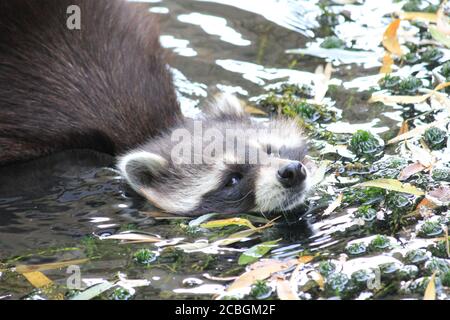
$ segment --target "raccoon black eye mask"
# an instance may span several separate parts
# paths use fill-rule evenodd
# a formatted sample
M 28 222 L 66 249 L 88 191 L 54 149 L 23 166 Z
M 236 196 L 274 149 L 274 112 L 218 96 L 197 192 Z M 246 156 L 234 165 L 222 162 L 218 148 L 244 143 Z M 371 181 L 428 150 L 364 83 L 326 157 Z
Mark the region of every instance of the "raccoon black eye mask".
M 235 97 L 224 95 L 212 102 L 205 111 L 205 117 L 201 120 L 186 119 L 156 139 L 152 139 L 138 148 L 120 157 L 118 165 L 124 177 L 132 188 L 148 199 L 151 203 L 165 211 L 177 214 L 196 215 L 212 212 L 226 213 L 263 212 L 292 210 L 302 203 L 310 187 L 310 172 L 302 162 L 306 154 L 306 144 L 301 132 L 295 121 L 287 119 L 274 119 L 267 123 L 254 123 L 244 111 L 240 103 Z M 201 163 L 193 163 L 194 154 L 188 161 L 180 163 L 171 150 L 178 148 L 180 141 L 173 138 L 173 133 L 184 130 L 189 137 L 188 144 L 183 146 L 189 151 L 201 152 L 194 144 L 199 144 L 206 148 L 211 141 L 204 133 L 211 129 L 222 136 L 226 136 L 228 132 L 232 132 L 249 130 L 256 133 L 257 137 L 236 135 L 231 150 L 224 142 L 222 152 L 216 152 Z M 266 163 L 262 161 L 251 161 L 250 154 L 264 155 L 270 160 Z M 195 131 L 195 126 L 201 126 L 203 131 Z M 244 152 L 240 152 L 239 146 L 243 147 Z

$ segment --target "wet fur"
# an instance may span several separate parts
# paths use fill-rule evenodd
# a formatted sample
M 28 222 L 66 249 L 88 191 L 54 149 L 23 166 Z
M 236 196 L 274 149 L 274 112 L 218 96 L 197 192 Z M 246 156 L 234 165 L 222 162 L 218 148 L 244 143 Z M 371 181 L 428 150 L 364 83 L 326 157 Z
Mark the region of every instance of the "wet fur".
M 181 115 L 171 77 L 160 46 L 158 25 L 154 16 L 150 15 L 145 7 L 116 0 L 1 0 L 0 5 L 0 165 L 34 158 L 65 149 L 82 148 L 93 149 L 112 154 L 122 153 L 140 144 L 176 123 Z M 74 4 L 81 7 L 81 30 L 70 30 L 66 27 L 67 7 Z

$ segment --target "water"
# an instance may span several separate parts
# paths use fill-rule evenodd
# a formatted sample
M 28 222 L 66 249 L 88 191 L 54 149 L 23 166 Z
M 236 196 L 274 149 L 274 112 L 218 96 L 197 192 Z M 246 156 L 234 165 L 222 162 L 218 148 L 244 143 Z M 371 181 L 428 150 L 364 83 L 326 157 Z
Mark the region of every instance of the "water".
M 194 253 L 185 257 L 180 269 L 175 269 L 174 259 L 168 263 L 169 267 L 149 268 L 138 266 L 132 261 L 131 254 L 144 245 L 117 245 L 113 243 L 86 240 L 86 236 L 111 234 L 128 229 L 137 229 L 169 239 L 178 236 L 186 237 L 171 220 L 155 219 L 149 216 L 153 209 L 145 203 L 125 185 L 114 168 L 114 158 L 87 151 L 70 151 L 24 164 L 2 168 L 0 172 L 0 261 L 36 264 L 75 259 L 90 256 L 94 260 L 81 266 L 82 278 L 112 278 L 119 272 L 125 272 L 130 279 L 148 279 L 151 285 L 137 291 L 136 298 L 168 299 L 200 297 L 210 299 L 210 293 L 221 289 L 221 283 L 205 279 L 202 274 L 220 275 L 236 266 L 236 254 L 231 251 L 223 251 L 211 259 L 203 253 Z M 262 1 L 208 0 L 164 0 L 160 1 L 148 1 L 149 10 L 158 14 L 161 18 L 162 44 L 172 52 L 170 61 L 183 110 L 187 116 L 195 116 L 200 111 L 196 107 L 216 92 L 223 91 L 237 94 L 244 100 L 253 101 L 273 85 L 287 80 L 296 83 L 310 83 L 317 65 L 324 64 L 324 59 L 310 55 L 287 54 L 286 50 L 307 47 L 317 34 L 319 25 L 316 19 L 320 12 L 316 1 L 266 0 Z M 332 95 L 342 113 L 343 120 L 335 126 L 334 131 L 348 129 L 348 123 L 383 133 L 399 125 L 399 118 L 394 109 L 387 110 L 377 105 L 367 107 L 367 94 L 351 88 L 353 79 L 357 79 L 357 87 L 364 83 L 363 76 L 376 74 L 379 63 L 371 56 L 369 65 L 340 65 L 335 61 L 334 79 L 339 89 Z M 286 258 L 307 250 L 312 251 L 342 252 L 346 242 L 361 235 L 357 232 L 350 236 L 342 236 L 340 232 L 353 224 L 348 213 L 337 217 L 319 217 L 312 213 L 298 221 L 294 217 L 290 223 L 283 223 L 262 235 L 270 239 L 283 238 L 283 245 L 272 253 L 275 258 Z M 22 277 L 0 274 L 0 297 L 22 298 L 33 289 Z M 64 285 L 67 278 L 64 268 L 45 272 L 55 283 Z M 196 278 L 207 287 L 198 287 L 194 297 L 183 283 L 186 278 Z

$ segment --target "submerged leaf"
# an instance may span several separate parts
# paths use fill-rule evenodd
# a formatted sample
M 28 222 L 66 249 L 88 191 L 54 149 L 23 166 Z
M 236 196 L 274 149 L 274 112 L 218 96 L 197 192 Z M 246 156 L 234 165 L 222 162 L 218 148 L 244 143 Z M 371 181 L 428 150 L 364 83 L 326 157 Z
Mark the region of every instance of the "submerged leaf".
M 239 265 L 245 265 L 256 261 L 262 257 L 275 247 L 277 246 L 277 243 L 282 239 L 277 240 L 264 242 L 260 244 L 254 246 L 250 248 L 240 255 L 238 262 Z
M 228 226 L 233 225 L 245 226 L 251 229 L 256 229 L 256 228 L 249 220 L 241 218 L 230 218 L 228 219 L 215 220 L 213 221 L 207 222 L 200 224 L 200 227 L 209 229 L 212 228 L 220 228 Z
M 393 179 L 379 179 L 375 180 L 369 181 L 355 185 L 358 187 L 375 187 L 399 192 L 421 196 L 425 194 L 423 191 L 408 183 L 404 184 L 397 180 Z

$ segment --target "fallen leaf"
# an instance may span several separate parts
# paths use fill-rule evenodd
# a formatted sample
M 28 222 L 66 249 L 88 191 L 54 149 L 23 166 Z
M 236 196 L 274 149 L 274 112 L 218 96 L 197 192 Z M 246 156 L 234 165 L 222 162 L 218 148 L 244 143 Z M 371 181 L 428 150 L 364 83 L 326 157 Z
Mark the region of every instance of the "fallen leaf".
M 329 215 L 336 209 L 341 205 L 343 197 L 343 193 L 340 193 L 337 198 L 331 203 L 323 213 L 322 216 L 327 216 Z
M 318 66 L 315 71 L 316 76 L 314 79 L 314 89 L 315 93 L 314 102 L 317 104 L 323 103 L 322 102 L 325 96 L 329 86 L 329 82 L 331 78 L 332 71 L 332 67 L 331 63 L 328 63 L 325 67 L 324 69 L 322 65 Z
M 365 182 L 356 185 L 356 187 L 375 187 L 404 193 L 416 195 L 417 196 L 421 196 L 425 194 L 423 191 L 408 183 L 404 183 L 404 184 L 397 180 L 393 179 L 379 179 Z
M 123 233 L 117 234 L 109 236 L 104 237 L 100 237 L 101 240 L 117 240 L 130 241 L 146 243 L 145 242 L 153 243 L 163 241 L 164 239 L 154 236 L 143 234 L 137 233 L 125 232 Z
M 422 135 L 427 129 L 432 127 L 435 126 L 439 126 L 442 124 L 444 124 L 450 120 L 447 119 L 441 119 L 439 120 L 425 125 L 419 126 L 403 134 L 401 134 L 394 138 L 388 141 L 387 144 L 391 144 L 395 143 L 415 137 Z
M 282 240 L 280 239 L 277 240 L 264 242 L 260 244 L 254 246 L 248 249 L 239 256 L 238 263 L 240 265 L 244 265 L 255 262 L 266 254 L 271 250 L 276 247 L 278 242 Z
M 287 280 L 278 278 L 276 282 L 277 294 L 277 295 L 280 300 L 299 300 L 298 294 L 297 294 L 293 288 L 293 285 L 288 281 Z
M 369 103 L 381 102 L 385 104 L 393 103 L 402 104 L 414 104 L 421 103 L 425 101 L 429 98 L 434 95 L 440 90 L 449 86 L 450 86 L 450 82 L 445 82 L 440 84 L 433 90 L 432 90 L 426 94 L 422 95 L 411 96 L 397 95 L 390 95 L 378 93 L 374 93 L 369 100 Z
M 89 261 L 89 259 L 75 259 L 77 260 L 63 261 L 59 262 L 42 264 L 36 265 L 18 265 L 15 267 L 15 271 L 22 274 L 37 271 L 41 271 L 57 269 L 62 268 L 73 265 L 77 265 L 85 263 Z
M 450 204 L 450 187 L 446 186 L 442 186 L 428 192 L 426 196 L 426 198 L 430 200 L 432 202 L 440 206 L 445 206 Z
M 424 166 L 427 169 L 431 169 L 434 164 L 435 164 L 436 160 L 434 156 L 430 153 L 430 151 L 407 142 L 407 146 L 408 148 L 411 152 L 412 156 L 412 160 L 417 162 Z
M 321 290 L 324 290 L 325 285 L 325 281 L 323 277 L 320 273 L 316 271 L 313 271 L 308 274 L 311 276 L 311 277 L 317 284 Z
M 433 273 L 429 282 L 427 286 L 425 291 L 423 300 L 436 300 L 436 294 L 435 279 L 436 273 Z
M 228 226 L 233 225 L 245 226 L 251 229 L 256 229 L 256 228 L 249 220 L 241 218 L 231 218 L 227 219 L 224 219 L 211 221 L 200 224 L 200 227 L 209 229 L 212 228 L 220 228 Z
M 298 263 L 302 264 L 306 264 L 312 261 L 315 257 L 316 256 L 312 256 L 308 255 L 309 256 L 302 256 L 298 257 Z
M 35 288 L 41 288 L 49 286 L 53 284 L 52 280 L 51 280 L 46 276 L 42 273 L 38 271 L 35 271 L 31 272 L 26 272 L 22 274 Z
M 398 17 L 402 20 L 422 20 L 430 22 L 436 22 L 437 20 L 437 14 L 435 13 L 421 12 L 400 12 Z
M 273 274 L 290 268 L 298 262 L 295 260 L 290 260 L 286 262 L 279 261 L 275 260 L 271 260 L 270 264 L 252 269 L 246 272 L 241 275 L 230 285 L 226 291 L 229 292 L 242 289 L 249 287 L 258 280 L 263 280 L 269 278 Z
M 222 239 L 215 242 L 213 244 L 217 246 L 225 246 L 241 241 L 246 238 L 247 238 L 256 233 L 261 231 L 274 225 L 274 221 L 281 217 L 278 217 L 270 221 L 265 225 L 254 229 L 250 229 L 237 232 L 229 236 L 225 239 Z
M 206 241 L 198 241 L 200 242 L 188 243 L 174 246 L 177 248 L 187 252 L 201 250 L 211 246 L 211 244 Z
M 434 26 L 430 26 L 429 29 L 429 31 L 432 37 L 437 41 L 447 47 L 450 48 L 450 37 L 440 31 L 435 27 Z
M 397 136 L 400 136 L 398 135 L 404 134 L 409 131 L 409 128 L 408 121 L 404 120 L 406 121 L 403 121 L 398 134 Z
M 437 15 L 436 26 L 438 31 L 446 35 L 450 35 L 450 27 L 449 20 L 446 14 L 445 15 L 445 10 L 444 6 L 446 5 L 447 1 L 443 1 L 438 10 L 436 14 Z
M 379 73 L 382 73 L 387 74 L 392 72 L 392 66 L 394 63 L 394 59 L 393 61 L 392 57 L 389 52 L 386 52 L 383 58 L 383 63 L 381 68 L 380 69 Z
M 390 52 L 398 56 L 400 56 L 403 54 L 398 40 L 397 31 L 400 25 L 400 19 L 395 19 L 394 21 L 389 24 L 383 36 L 383 40 L 382 42 L 384 47 Z
M 424 207 L 428 208 L 433 209 L 437 207 L 438 206 L 431 201 L 426 198 L 423 198 L 419 203 L 416 208 L 416 210 L 419 210 Z

